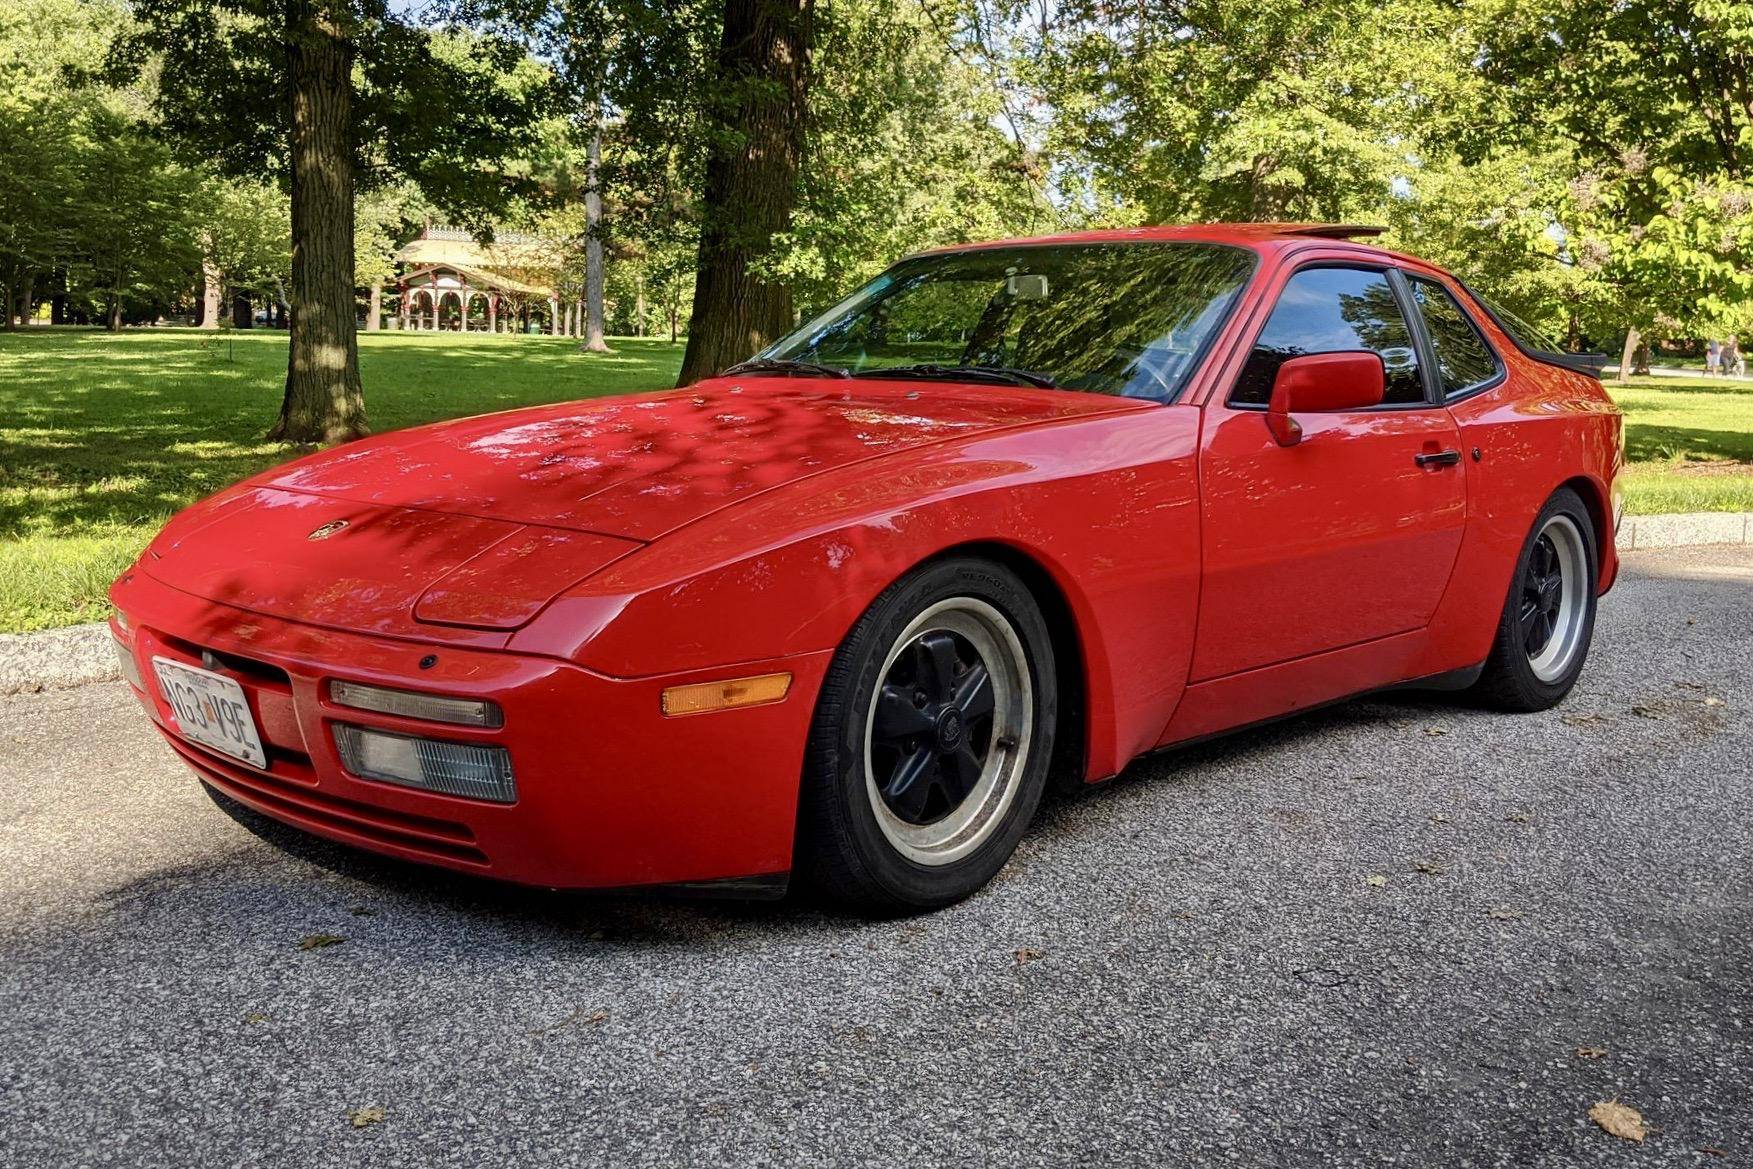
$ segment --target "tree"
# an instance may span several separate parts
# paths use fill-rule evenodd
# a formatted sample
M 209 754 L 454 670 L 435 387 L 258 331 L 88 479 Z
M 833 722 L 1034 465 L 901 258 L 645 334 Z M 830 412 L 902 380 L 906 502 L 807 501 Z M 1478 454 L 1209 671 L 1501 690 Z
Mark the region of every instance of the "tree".
M 289 211 L 285 194 L 270 184 L 252 180 L 235 180 L 213 175 L 202 182 L 193 209 L 199 224 L 202 285 L 201 326 L 217 329 L 228 302 L 225 292 L 262 297 L 285 287 L 290 267 Z
M 1627 377 L 1645 334 L 1693 329 L 1734 314 L 1753 297 L 1753 67 L 1753 6 L 1731 0 L 1552 0 L 1533 6 L 1510 0 L 1483 0 L 1475 6 L 1481 73 L 1503 92 L 1508 112 L 1501 129 L 1510 137 L 1558 136 L 1573 152 L 1573 170 L 1561 223 L 1570 249 L 1597 274 L 1626 334 L 1620 377 Z
M 1368 217 L 1384 208 L 1394 179 L 1417 167 L 1416 129 L 1439 103 L 1455 72 L 1441 4 L 1401 0 L 1388 20 L 1374 0 L 1147 0 L 1121 5 L 1095 0 L 1053 5 L 1016 65 L 1055 113 L 1044 144 L 1056 163 L 1055 184 L 1070 193 L 1086 216 L 1096 222 L 1216 220 L 1342 220 Z M 1019 5 L 996 5 L 1014 23 Z
M 778 237 L 790 227 L 805 139 L 813 16 L 813 0 L 725 0 L 720 46 L 710 79 L 705 129 L 709 142 L 703 186 L 703 210 L 692 315 L 678 384 L 687 385 L 737 362 L 789 330 L 794 321 L 790 291 L 768 267 Z
M 290 282 L 291 332 L 282 410 L 269 436 L 292 442 L 341 442 L 367 432 L 364 398 L 357 367 L 354 212 L 356 191 L 394 175 L 408 176 L 457 221 L 484 225 L 517 183 L 511 166 L 548 94 L 531 70 L 518 71 L 526 56 L 519 42 L 500 34 L 474 37 L 462 48 L 416 24 L 404 6 L 384 0 L 135 0 L 136 31 L 112 60 L 117 76 L 137 75 L 150 57 L 160 67 L 155 111 L 168 137 L 234 175 L 275 177 L 285 183 L 290 199 L 291 245 Z
M 383 289 L 395 277 L 396 255 L 400 248 L 432 214 L 433 209 L 413 183 L 402 181 L 367 191 L 357 198 L 355 210 L 355 286 L 367 288 L 365 327 L 370 332 L 381 328 Z
M 158 312 L 182 295 L 201 254 L 194 211 L 200 183 L 197 175 L 174 164 L 165 145 L 145 136 L 120 115 L 100 106 L 91 109 L 83 123 L 76 158 L 76 232 L 72 263 L 75 276 L 111 330 L 120 329 L 129 310 Z
M 924 0 L 872 3 L 838 0 L 818 13 L 816 56 L 810 98 L 810 124 L 791 227 L 770 267 L 784 280 L 799 306 L 824 308 L 904 254 L 935 246 L 1055 230 L 1066 218 L 1045 196 L 1037 154 L 1009 128 L 1015 122 L 988 63 L 982 60 L 970 9 Z
M 51 280 L 61 282 L 75 246 L 75 220 L 79 213 L 79 159 L 89 116 L 101 107 L 120 113 L 123 97 L 90 85 L 83 75 L 99 64 L 125 15 L 117 4 L 102 0 L 76 4 L 68 0 L 14 0 L 0 8 L 0 292 L 0 326 L 11 328 L 14 320 L 34 313 L 37 295 Z

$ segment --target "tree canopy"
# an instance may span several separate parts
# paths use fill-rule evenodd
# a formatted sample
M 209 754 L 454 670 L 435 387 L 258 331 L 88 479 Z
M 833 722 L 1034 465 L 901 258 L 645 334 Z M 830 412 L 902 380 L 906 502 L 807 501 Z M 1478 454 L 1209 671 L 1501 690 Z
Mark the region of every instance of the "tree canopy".
M 67 318 L 119 323 L 184 307 L 205 282 L 291 302 L 295 341 L 306 325 L 339 357 L 310 386 L 315 412 L 288 435 L 339 438 L 364 428 L 350 356 L 355 315 L 394 275 L 395 249 L 427 222 L 539 233 L 561 252 L 561 295 L 585 297 L 613 330 L 686 332 L 698 348 L 687 377 L 721 367 L 906 253 L 941 244 L 1075 227 L 1227 219 L 1375 221 L 1391 228 L 1386 241 L 1444 263 L 1578 347 L 1746 330 L 1753 318 L 1753 7 L 1740 0 L 1183 0 L 665 0 L 463 0 L 430 8 L 360 0 L 14 0 L 0 15 L 0 271 L 11 318 L 50 296 Z M 299 110 L 338 116 L 334 132 L 305 139 L 310 170 L 298 181 Z

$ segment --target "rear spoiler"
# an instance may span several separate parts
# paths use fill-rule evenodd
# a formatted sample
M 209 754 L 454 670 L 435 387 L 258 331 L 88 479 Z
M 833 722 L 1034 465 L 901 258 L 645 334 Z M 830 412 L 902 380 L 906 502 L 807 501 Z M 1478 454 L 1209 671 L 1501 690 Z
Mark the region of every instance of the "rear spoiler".
M 1609 355 L 1598 353 L 1551 353 L 1523 350 L 1526 355 L 1539 361 L 1601 379 L 1606 367 L 1612 360 Z
M 1279 230 L 1279 234 L 1335 239 L 1373 238 L 1383 234 L 1388 230 L 1385 226 L 1346 224 L 1309 223 L 1284 225 Z

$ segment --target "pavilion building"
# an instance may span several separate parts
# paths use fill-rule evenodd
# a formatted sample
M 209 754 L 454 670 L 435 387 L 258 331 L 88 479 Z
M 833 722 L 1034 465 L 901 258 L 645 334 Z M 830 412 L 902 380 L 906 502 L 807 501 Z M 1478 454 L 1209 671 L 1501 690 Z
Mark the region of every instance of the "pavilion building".
M 574 333 L 577 307 L 564 301 L 559 290 L 562 265 L 560 249 L 540 237 L 503 232 L 490 245 L 477 242 L 467 230 L 430 225 L 396 253 L 402 271 L 397 281 L 396 321 L 400 328 L 462 331 Z

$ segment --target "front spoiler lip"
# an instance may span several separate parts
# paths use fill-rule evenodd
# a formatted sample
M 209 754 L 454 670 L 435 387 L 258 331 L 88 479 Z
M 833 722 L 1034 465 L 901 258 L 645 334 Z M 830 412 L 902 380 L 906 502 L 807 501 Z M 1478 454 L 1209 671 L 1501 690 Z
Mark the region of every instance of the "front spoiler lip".
M 155 721 L 158 730 L 208 790 L 276 824 L 364 853 L 423 866 L 436 866 L 504 886 L 597 895 L 645 894 L 755 901 L 782 900 L 790 890 L 790 870 L 736 877 L 643 884 L 564 886 L 494 873 L 477 850 L 459 848 L 454 855 L 434 855 L 429 843 L 417 849 L 373 840 L 345 827 L 331 827 L 306 813 L 277 806 L 283 803 L 224 776 L 212 765 L 218 760 Z
M 824 652 L 618 679 L 561 658 L 503 648 L 418 644 L 389 636 L 331 630 L 202 600 L 135 570 L 118 581 L 111 594 L 129 626 L 110 625 L 136 662 L 163 651 L 180 658 L 207 648 L 274 667 L 280 678 L 241 676 L 271 758 L 266 771 L 217 757 L 178 736 L 150 681 L 134 694 L 180 758 L 211 788 L 299 831 L 400 859 L 533 887 L 579 889 L 680 887 L 691 892 L 737 896 L 776 896 L 791 865 L 804 746 L 817 692 L 832 655 Z M 500 701 L 507 715 L 504 728 L 470 732 L 467 739 L 502 743 L 512 751 L 520 788 L 517 804 L 495 804 L 363 780 L 348 775 L 333 748 L 331 723 L 343 720 L 417 734 L 436 734 L 433 725 L 332 707 L 325 694 L 329 678 Z M 786 701 L 685 719 L 663 718 L 660 693 L 668 686 L 718 680 L 732 673 L 791 671 L 794 685 Z

